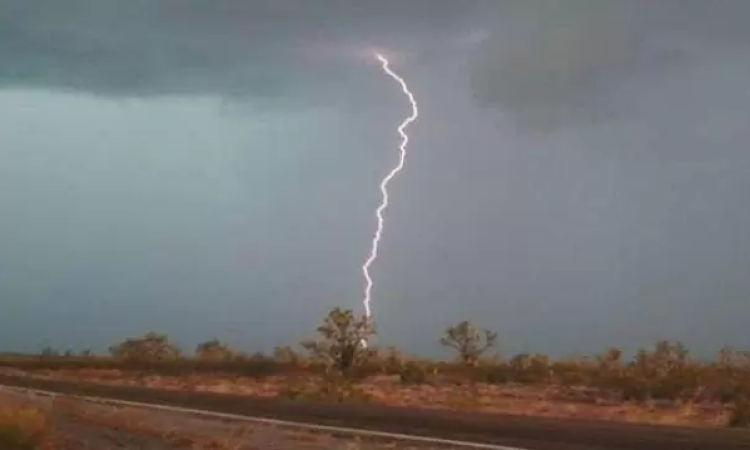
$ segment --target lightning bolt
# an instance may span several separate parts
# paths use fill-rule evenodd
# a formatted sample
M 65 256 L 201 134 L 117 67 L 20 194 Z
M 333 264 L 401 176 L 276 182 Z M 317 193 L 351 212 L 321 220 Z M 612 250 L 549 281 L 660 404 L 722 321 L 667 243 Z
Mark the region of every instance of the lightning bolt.
M 411 106 L 411 114 L 400 125 L 397 130 L 402 139 L 399 149 L 399 155 L 398 164 L 381 180 L 380 189 L 382 196 L 382 200 L 375 212 L 377 219 L 377 227 L 372 239 L 370 254 L 362 266 L 362 272 L 365 279 L 365 283 L 363 304 L 366 318 L 369 324 L 372 318 L 371 299 L 373 280 L 370 274 L 370 268 L 377 258 L 379 245 L 384 227 L 384 213 L 389 204 L 389 198 L 388 185 L 405 167 L 409 137 L 406 133 L 406 128 L 418 118 L 418 107 L 416 101 L 405 80 L 391 69 L 387 58 L 379 53 L 375 53 L 383 71 L 400 85 L 402 91 L 406 96 Z M 362 339 L 362 345 L 367 348 L 367 341 Z

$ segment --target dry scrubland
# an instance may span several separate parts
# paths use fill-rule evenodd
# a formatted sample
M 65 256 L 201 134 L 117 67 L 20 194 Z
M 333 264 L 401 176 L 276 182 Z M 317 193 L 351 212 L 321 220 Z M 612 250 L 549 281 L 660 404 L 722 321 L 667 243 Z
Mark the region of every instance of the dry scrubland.
M 618 349 L 609 349 L 593 357 L 557 360 L 538 354 L 522 354 L 507 358 L 494 357 L 497 335 L 490 331 L 476 329 L 466 321 L 449 328 L 438 342 L 455 352 L 455 361 L 439 362 L 407 357 L 392 349 L 366 349 L 359 345 L 360 340 L 375 333 L 374 327 L 348 310 L 334 309 L 326 317 L 315 338 L 301 343 L 298 351 L 288 347 L 277 348 L 272 355 L 244 355 L 214 339 L 196 347 L 194 355 L 187 356 L 164 335 L 150 333 L 142 337 L 129 339 L 111 347 L 109 356 L 61 354 L 47 348 L 39 355 L 4 356 L 0 360 L 3 372 L 34 376 L 175 389 L 348 402 L 372 402 L 394 405 L 477 410 L 525 415 L 590 418 L 648 423 L 718 427 L 745 427 L 750 425 L 750 353 L 724 349 L 710 362 L 694 360 L 680 343 L 659 342 L 651 349 L 640 350 L 631 360 L 625 360 Z M 32 431 L 39 428 L 39 417 L 28 411 L 22 418 Z M 0 417 L 0 439 L 8 433 L 6 423 L 12 415 L 4 411 Z
M 411 443 L 380 438 L 363 439 L 356 436 L 338 435 L 292 427 L 281 427 L 270 424 L 246 423 L 202 417 L 186 413 L 179 413 L 92 403 L 65 397 L 50 398 L 0 390 L 0 450 L 116 450 L 129 449 L 152 450 L 262 450 L 285 449 L 306 450 L 415 450 L 422 448 Z M 457 450 L 449 446 L 432 446 L 431 450 Z

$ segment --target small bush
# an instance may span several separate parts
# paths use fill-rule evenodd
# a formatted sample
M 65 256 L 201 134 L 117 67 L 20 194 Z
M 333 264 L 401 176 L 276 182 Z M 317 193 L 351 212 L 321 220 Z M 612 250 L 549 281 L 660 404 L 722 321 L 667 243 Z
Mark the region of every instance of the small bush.
M 349 377 L 338 375 L 329 375 L 314 383 L 289 384 L 284 390 L 280 392 L 281 396 L 293 399 L 323 401 L 344 403 L 355 402 L 365 402 L 371 399 L 369 394 L 363 390 Z
M 324 381 L 314 386 L 289 386 L 285 396 L 324 398 L 348 401 L 366 397 L 356 382 L 372 375 L 397 375 L 402 384 L 469 385 L 481 383 L 570 387 L 574 389 L 552 389 L 551 392 L 584 393 L 585 401 L 621 401 L 662 405 L 688 403 L 719 405 L 734 408 L 732 427 L 750 422 L 750 352 L 723 348 L 712 362 L 692 358 L 687 347 L 678 342 L 662 341 L 627 358 L 618 348 L 611 348 L 598 355 L 554 360 L 542 354 L 524 353 L 500 360 L 487 354 L 497 346 L 497 333 L 487 330 L 479 330 L 466 320 L 448 328 L 439 343 L 454 350 L 455 361 L 428 361 L 422 358 L 406 357 L 395 348 L 378 349 L 360 344 L 376 334 L 374 324 L 368 318 L 355 316 L 352 310 L 336 308 L 328 313 L 313 339 L 302 343 L 303 355 L 288 347 L 277 347 L 272 358 L 258 354 L 250 356 L 231 349 L 215 339 L 203 343 L 196 348 L 197 357 L 184 357 L 177 346 L 164 334 L 152 333 L 123 341 L 111 348 L 111 356 L 77 355 L 73 351 L 62 353 L 48 347 L 39 354 L 0 353 L 0 372 L 68 371 L 110 371 L 122 376 L 148 376 L 225 375 L 259 378 L 277 375 L 323 376 Z
M 513 381 L 507 363 L 499 363 L 496 364 L 481 366 L 476 370 L 476 381 L 485 383 L 498 385 L 511 383 Z
M 405 362 L 398 372 L 401 383 L 409 385 L 418 384 L 424 384 L 427 379 L 427 370 L 416 362 Z
M 732 407 L 732 412 L 727 425 L 730 427 L 739 428 L 746 428 L 750 427 L 750 401 L 744 396 L 734 400 Z

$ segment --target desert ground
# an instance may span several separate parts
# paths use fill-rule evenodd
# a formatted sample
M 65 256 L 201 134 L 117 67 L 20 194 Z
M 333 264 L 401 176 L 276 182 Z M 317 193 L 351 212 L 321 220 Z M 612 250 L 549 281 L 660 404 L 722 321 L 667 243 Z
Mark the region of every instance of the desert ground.
M 450 446 L 429 445 L 378 438 L 366 439 L 341 433 L 334 434 L 291 427 L 201 417 L 191 414 L 133 407 L 115 406 L 62 397 L 53 398 L 0 388 L 0 448 L 59 450 L 242 450 L 404 450 L 429 449 L 452 450 Z M 27 446 L 15 447 L 17 441 L 8 443 L 9 429 L 28 437 Z
M 725 347 L 711 359 L 695 358 L 682 343 L 662 340 L 627 357 L 618 348 L 608 348 L 600 354 L 554 359 L 542 354 L 521 354 L 502 358 L 495 352 L 497 334 L 490 330 L 478 330 L 465 320 L 449 328 L 438 342 L 453 354 L 451 359 L 433 360 L 402 354 L 398 349 L 361 346 L 362 339 L 371 332 L 371 323 L 350 311 L 335 307 L 325 318 L 314 339 L 300 342 L 298 348 L 276 347 L 272 355 L 243 353 L 216 339 L 200 343 L 190 355 L 165 335 L 152 332 L 111 345 L 108 356 L 47 349 L 36 355 L 22 354 L 0 356 L 0 374 L 194 392 L 210 392 L 263 397 L 274 397 L 472 411 L 540 417 L 590 419 L 649 424 L 703 427 L 750 427 L 750 353 Z
M 715 402 L 625 402 L 603 396 L 598 390 L 560 385 L 535 386 L 531 385 L 500 385 L 485 383 L 463 383 L 437 379 L 420 384 L 408 385 L 401 383 L 398 376 L 375 375 L 362 380 L 342 394 L 352 397 L 348 401 L 362 401 L 397 406 L 414 406 L 428 408 L 465 409 L 488 412 L 547 417 L 574 418 L 590 418 L 639 423 L 709 427 L 725 426 L 732 412 L 732 407 Z M 17 369 L 3 369 L 1 373 L 74 381 L 85 381 L 105 384 L 139 386 L 163 389 L 273 397 L 290 397 L 297 398 L 316 397 L 325 383 L 322 377 L 311 375 L 277 375 L 261 378 L 223 375 L 191 375 L 181 376 L 147 375 L 117 370 L 101 370 L 97 369 L 25 371 Z

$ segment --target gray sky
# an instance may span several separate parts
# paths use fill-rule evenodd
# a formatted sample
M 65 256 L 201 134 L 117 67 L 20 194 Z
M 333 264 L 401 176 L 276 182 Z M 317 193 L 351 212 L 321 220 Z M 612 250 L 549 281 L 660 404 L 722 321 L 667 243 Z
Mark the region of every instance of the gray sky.
M 187 348 L 215 335 L 247 350 L 264 350 L 308 336 L 329 307 L 340 305 L 361 311 L 361 264 L 368 250 L 379 193 L 376 185 L 398 156 L 395 128 L 409 112 L 405 98 L 370 56 L 373 48 L 385 52 L 416 94 L 422 116 L 413 128 L 408 167 L 394 183 L 380 258 L 375 267 L 374 309 L 384 343 L 431 355 L 442 354 L 435 342 L 446 325 L 465 318 L 500 332 L 503 350 L 559 354 L 595 352 L 611 344 L 632 348 L 664 338 L 679 339 L 703 354 L 726 344 L 749 347 L 750 241 L 750 147 L 750 2 L 743 0 L 474 0 L 316 0 L 129 0 L 0 0 L 0 341 L 6 349 L 35 350 L 43 346 L 104 349 L 119 339 L 152 330 L 167 332 Z

